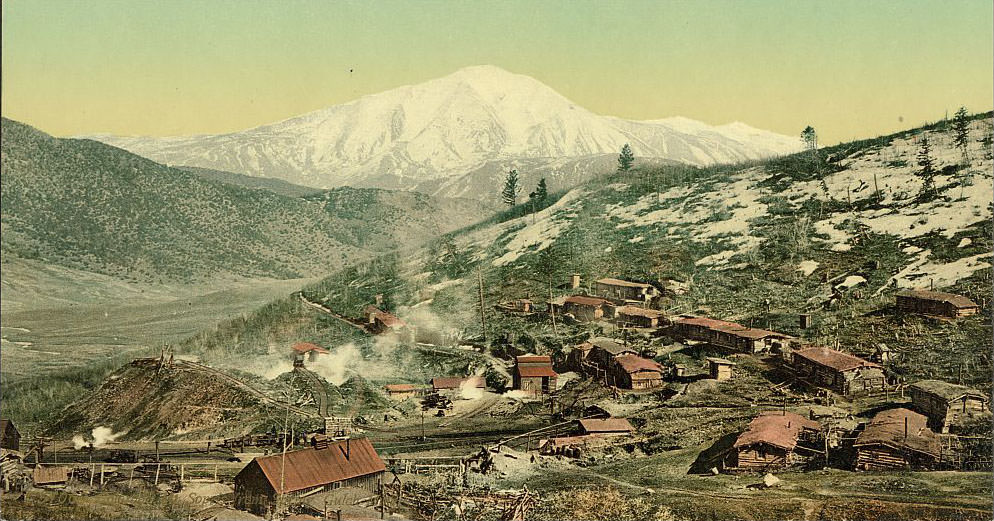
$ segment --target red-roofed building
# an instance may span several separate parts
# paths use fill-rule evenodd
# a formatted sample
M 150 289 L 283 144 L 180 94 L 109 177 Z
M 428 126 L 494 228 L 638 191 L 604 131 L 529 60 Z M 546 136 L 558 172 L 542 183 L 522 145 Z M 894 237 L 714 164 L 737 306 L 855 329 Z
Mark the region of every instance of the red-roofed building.
M 623 389 L 650 389 L 663 385 L 663 367 L 655 361 L 632 354 L 623 354 L 613 358 L 608 374 L 609 384 Z
M 513 375 L 513 388 L 537 396 L 550 393 L 556 389 L 558 375 L 552 368 L 551 357 L 547 356 L 517 356 Z
M 633 327 L 646 328 L 652 328 L 659 327 L 664 315 L 662 311 L 634 306 L 627 305 L 615 308 L 614 315 L 616 322 Z
M 762 329 L 746 327 L 738 323 L 704 317 L 680 317 L 674 319 L 671 330 L 677 336 L 685 339 L 708 343 L 740 352 L 751 353 L 757 353 L 773 350 L 784 352 L 794 338 L 789 335 Z
M 787 467 L 802 462 L 808 457 L 818 454 L 815 449 L 802 447 L 797 451 L 799 442 L 814 445 L 821 428 L 818 423 L 789 412 L 770 411 L 762 413 L 751 421 L 746 430 L 739 435 L 722 462 L 723 469 L 730 472 L 747 471 L 763 472 Z
M 383 311 L 374 306 L 370 305 L 363 310 L 366 317 L 366 328 L 371 332 L 375 334 L 379 334 L 387 332 L 397 332 L 407 327 L 405 322 L 389 312 Z
M 629 281 L 612 278 L 604 278 L 594 282 L 593 291 L 597 296 L 618 301 L 634 301 L 646 303 L 659 296 L 659 292 L 657 288 L 649 284 Z
M 303 367 L 305 362 L 312 362 L 316 361 L 318 356 L 324 354 L 328 354 L 329 351 L 312 343 L 304 342 L 298 342 L 292 347 L 293 357 L 293 363 L 294 367 Z
M 969 298 L 956 294 L 918 289 L 912 289 L 896 293 L 896 303 L 899 310 L 904 312 L 955 318 L 976 314 L 979 310 L 979 306 Z
M 619 418 L 611 417 L 600 419 L 592 418 L 579 420 L 580 429 L 583 434 L 614 435 L 626 435 L 634 433 L 634 428 L 626 418 Z
M 403 400 L 412 397 L 417 396 L 420 390 L 420 388 L 412 384 L 388 384 L 384 386 L 384 388 L 390 398 L 397 400 Z
M 367 438 L 357 438 L 322 444 L 317 448 L 310 448 L 256 458 L 236 475 L 234 483 L 234 507 L 268 517 L 272 516 L 278 495 L 300 496 L 324 487 L 330 489 L 344 487 L 355 487 L 376 492 L 381 484 L 386 467 Z
M 850 354 L 823 347 L 811 347 L 794 351 L 791 356 L 793 368 L 798 377 L 810 384 L 832 390 L 843 395 L 847 395 L 876 390 L 886 389 L 886 377 L 881 366 Z
M 592 321 L 600 319 L 604 317 L 611 303 L 603 298 L 576 295 L 566 298 L 563 304 L 563 312 L 571 314 L 579 320 L 584 321 Z

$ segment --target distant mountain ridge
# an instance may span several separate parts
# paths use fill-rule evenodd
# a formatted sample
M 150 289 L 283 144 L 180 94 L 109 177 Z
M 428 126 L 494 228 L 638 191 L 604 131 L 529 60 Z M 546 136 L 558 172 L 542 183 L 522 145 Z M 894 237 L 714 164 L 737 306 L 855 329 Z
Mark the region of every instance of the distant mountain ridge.
M 476 201 L 440 199 L 423 194 L 369 189 L 342 188 L 328 192 L 316 191 L 305 197 L 289 197 L 268 189 L 242 187 L 162 165 L 117 148 L 90 140 L 54 138 L 17 121 L 4 119 L 0 163 L 2 170 L 2 254 L 116 276 L 126 280 L 189 281 L 221 276 L 295 278 L 328 273 L 348 262 L 380 252 L 416 245 L 435 236 L 476 221 L 492 210 Z
M 640 122 L 598 115 L 580 107 L 533 78 L 490 66 L 475 66 L 421 84 L 400 87 L 268 125 L 228 134 L 162 138 L 99 135 L 92 138 L 170 165 L 194 166 L 280 179 L 311 187 L 366 186 L 430 192 L 448 184 L 461 184 L 455 180 L 490 163 L 523 160 L 552 163 L 566 159 L 617 154 L 622 145 L 630 143 L 637 157 L 700 165 L 756 159 L 795 152 L 801 148 L 799 139 L 752 128 L 740 122 L 716 127 L 682 117 Z M 464 181 L 475 192 L 485 187 Z

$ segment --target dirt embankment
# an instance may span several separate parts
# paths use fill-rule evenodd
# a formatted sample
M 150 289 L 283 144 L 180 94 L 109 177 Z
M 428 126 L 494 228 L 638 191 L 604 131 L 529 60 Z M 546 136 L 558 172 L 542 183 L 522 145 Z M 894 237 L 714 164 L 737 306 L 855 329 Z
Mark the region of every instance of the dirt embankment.
M 199 438 L 232 436 L 266 428 L 271 407 L 249 390 L 230 381 L 179 363 L 159 368 L 159 360 L 138 359 L 126 365 L 114 373 L 98 388 L 68 406 L 50 428 L 50 434 L 61 437 L 88 433 L 96 427 L 108 427 L 115 433 L 123 433 L 119 439 L 161 439 L 169 437 L 195 437 Z

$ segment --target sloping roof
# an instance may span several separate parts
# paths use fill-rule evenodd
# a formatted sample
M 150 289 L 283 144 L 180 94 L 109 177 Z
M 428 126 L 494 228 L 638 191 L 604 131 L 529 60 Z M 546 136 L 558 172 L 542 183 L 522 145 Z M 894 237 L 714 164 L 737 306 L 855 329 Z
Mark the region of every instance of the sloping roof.
M 622 345 L 613 340 L 606 338 L 595 338 L 590 340 L 590 342 L 593 346 L 603 350 L 615 356 L 626 353 L 636 353 L 636 349 L 629 348 Z
M 989 400 L 983 392 L 964 386 L 937 380 L 924 380 L 912 384 L 911 388 L 920 390 L 940 397 L 948 401 L 957 399 L 965 395 L 975 396 L 985 401 Z
M 357 477 L 385 471 L 386 467 L 367 438 L 357 438 L 330 443 L 326 449 L 311 448 L 288 452 L 284 455 L 279 453 L 268 456 L 255 458 L 253 462 L 257 464 L 270 484 L 277 493 L 287 493 L 310 488 Z M 284 485 L 281 491 L 281 479 Z M 349 457 L 345 458 L 348 451 Z
M 16 433 L 18 431 L 11 420 L 7 419 L 0 419 L 0 436 L 4 436 L 8 428 L 12 428 Z
M 571 303 L 584 306 L 591 306 L 598 307 L 608 303 L 608 301 L 604 299 L 600 298 L 584 296 L 571 296 L 566 299 L 563 303 Z
M 846 371 L 866 367 L 881 367 L 880 365 L 863 359 L 850 354 L 823 347 L 812 347 L 799 350 L 793 352 L 793 356 L 799 356 L 814 363 L 840 371 Z
M 713 357 L 708 357 L 707 360 L 709 362 L 720 365 L 736 365 L 736 363 L 729 360 L 723 358 Z
M 628 287 L 637 288 L 652 288 L 653 286 L 649 284 L 628 281 L 620 279 L 610 278 L 603 278 L 596 281 L 598 283 L 607 285 Z
M 431 382 L 433 389 L 459 389 L 465 382 L 469 382 L 473 387 L 480 388 L 484 388 L 486 384 L 484 378 L 480 376 L 471 376 L 467 377 L 440 377 L 432 378 Z
M 64 483 L 68 481 L 69 475 L 71 468 L 63 466 L 47 466 L 37 465 L 33 470 L 33 481 L 35 485 L 50 484 Z
M 770 411 L 762 413 L 752 420 L 744 432 L 740 434 L 732 446 L 738 448 L 748 446 L 759 443 L 763 443 L 787 450 L 793 450 L 797 443 L 798 436 L 803 429 L 820 430 L 820 425 L 816 422 L 804 418 L 794 413 Z
M 583 419 L 579 420 L 580 425 L 585 432 L 590 433 L 625 432 L 632 432 L 635 430 L 626 418 L 606 418 L 604 419 Z
M 329 351 L 312 343 L 304 342 L 298 342 L 291 348 L 295 351 L 299 353 L 307 353 L 313 351 L 320 353 L 329 353 Z
M 980 307 L 974 302 L 965 296 L 944 292 L 932 291 L 921 289 L 910 289 L 896 293 L 897 296 L 917 298 L 919 299 L 946 302 L 958 308 L 973 308 Z
M 551 366 L 519 366 L 515 369 L 521 377 L 554 377 L 558 375 L 552 368 Z
M 375 318 L 384 324 L 385 326 L 393 328 L 401 328 L 406 326 L 405 322 L 389 312 L 383 311 L 369 304 L 365 309 L 365 314 L 373 314 Z
M 523 355 L 516 357 L 516 363 L 520 364 L 527 363 L 531 364 L 536 363 L 544 363 L 551 364 L 552 362 L 550 356 L 542 355 Z
M 772 336 L 788 338 L 793 338 L 783 333 L 757 328 L 751 328 L 738 323 L 704 317 L 688 317 L 686 318 L 677 318 L 674 322 L 703 327 L 709 329 L 720 331 L 736 336 L 751 339 L 759 339 Z
M 939 437 L 927 427 L 927 417 L 904 408 L 884 410 L 877 414 L 857 437 L 854 446 L 858 446 L 881 444 L 900 450 L 911 450 L 937 457 L 941 451 Z M 905 425 L 907 425 L 907 437 L 905 437 Z
M 626 354 L 615 357 L 614 360 L 624 370 L 629 373 L 646 370 L 651 371 L 662 372 L 662 366 L 654 361 L 636 355 Z
M 639 316 L 649 318 L 661 318 L 664 314 L 662 311 L 627 305 L 625 306 L 616 307 L 615 313 L 618 314 L 633 316 Z
M 383 387 L 389 392 L 413 392 L 417 390 L 415 386 L 411 384 L 388 384 Z

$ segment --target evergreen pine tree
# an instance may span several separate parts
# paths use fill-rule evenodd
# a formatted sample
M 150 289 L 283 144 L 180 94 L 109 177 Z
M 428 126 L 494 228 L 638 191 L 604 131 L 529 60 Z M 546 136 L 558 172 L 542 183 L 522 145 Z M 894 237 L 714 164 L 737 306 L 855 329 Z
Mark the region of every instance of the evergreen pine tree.
M 817 149 L 817 135 L 815 129 L 809 125 L 801 132 L 801 137 L 805 145 L 805 149 L 810 151 Z
M 543 176 L 538 183 L 535 191 L 535 195 L 538 201 L 541 202 L 548 198 L 548 193 L 546 181 Z
M 618 160 L 618 171 L 621 172 L 629 171 L 633 164 L 635 158 L 630 146 L 626 143 L 622 148 Z
M 521 190 L 518 179 L 518 174 L 516 169 L 511 169 L 507 175 L 505 181 L 504 186 L 501 192 L 502 199 L 504 203 L 511 207 L 516 205 L 517 196 Z
M 935 192 L 934 179 L 935 175 L 934 168 L 934 163 L 931 157 L 931 147 L 927 135 L 923 135 L 917 157 L 917 165 L 922 168 L 915 174 L 922 179 L 923 185 L 921 191 L 921 196 L 927 196 Z
M 969 127 L 968 114 L 965 107 L 960 107 L 955 113 L 953 122 L 954 136 L 954 145 L 961 150 L 965 159 L 967 156 L 967 151 L 969 136 Z

